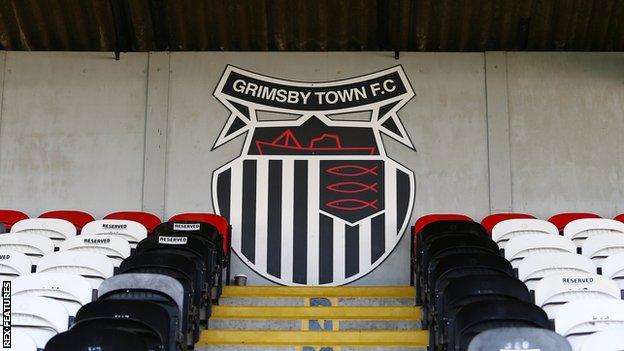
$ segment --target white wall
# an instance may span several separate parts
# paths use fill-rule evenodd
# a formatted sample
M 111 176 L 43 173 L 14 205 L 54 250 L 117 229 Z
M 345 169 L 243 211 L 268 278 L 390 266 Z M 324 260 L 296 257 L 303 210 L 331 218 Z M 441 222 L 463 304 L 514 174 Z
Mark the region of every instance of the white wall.
M 211 152 L 211 148 L 230 112 L 211 95 L 227 63 L 274 77 L 307 81 L 321 81 L 351 77 L 402 64 L 417 95 L 399 113 L 417 149 L 416 153 L 389 139 L 385 140 L 388 154 L 413 170 L 416 176 L 416 202 L 412 220 L 426 212 L 462 211 L 479 219 L 489 213 L 499 193 L 508 191 L 510 200 L 500 196 L 505 207 L 546 217 L 558 211 L 591 210 L 608 217 L 624 211 L 624 153 L 621 136 L 624 130 L 624 54 L 566 53 L 498 53 L 499 61 L 486 72 L 487 53 L 403 53 L 397 62 L 391 53 L 221 53 L 123 54 L 119 62 L 110 53 L 37 53 L 9 52 L 1 54 L 0 73 L 3 77 L 0 122 L 0 207 L 19 208 L 34 216 L 51 208 L 81 208 L 100 216 L 112 210 L 146 208 L 167 216 L 183 211 L 211 211 L 211 171 L 240 154 L 242 137 Z M 357 284 L 406 283 L 409 275 L 403 268 L 409 263 L 407 235 L 384 264 Z M 236 260 L 233 272 L 247 272 L 251 283 L 265 283 Z M 492 145 L 508 143 L 510 151 L 499 153 Z M 492 173 L 507 167 L 509 172 Z

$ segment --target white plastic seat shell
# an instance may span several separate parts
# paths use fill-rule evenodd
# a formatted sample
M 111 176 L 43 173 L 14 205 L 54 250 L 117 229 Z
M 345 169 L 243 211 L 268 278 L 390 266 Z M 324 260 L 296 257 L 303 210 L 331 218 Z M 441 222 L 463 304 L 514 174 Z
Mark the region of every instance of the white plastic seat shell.
M 583 300 L 573 301 L 565 304 L 560 308 L 555 317 L 555 331 L 568 339 L 574 351 L 580 351 L 583 344 L 589 335 L 599 331 L 615 327 L 624 327 L 624 301 L 615 299 L 597 299 L 595 300 Z
M 586 338 L 581 346 L 580 351 L 594 351 L 598 350 L 603 351 L 620 351 L 624 350 L 624 327 L 614 327 L 597 332 L 592 334 Z
M 53 218 L 30 218 L 28 219 L 20 220 L 11 227 L 11 233 L 32 233 L 50 238 L 58 248 L 59 243 L 69 237 L 76 236 L 77 231 L 75 226 L 70 222 L 66 220 Z
M 136 244 L 147 237 L 147 229 L 141 224 L 137 222 L 129 220 L 103 219 L 105 220 L 98 220 L 87 223 L 82 229 L 81 235 L 100 235 L 105 234 L 119 236 L 127 240 L 130 244 L 131 248 L 135 248 Z
M 24 332 L 30 336 L 35 342 L 38 348 L 44 348 L 48 340 L 55 335 L 68 329 L 69 319 L 68 313 L 64 306 L 59 302 L 49 298 L 34 296 L 19 296 L 12 298 L 12 330 L 19 330 Z
M 31 273 L 32 263 L 30 258 L 25 254 L 21 252 L 13 250 L 0 248 L 0 278 L 4 281 L 10 281 L 17 277 Z
M 624 234 L 624 223 L 612 219 L 600 218 L 585 218 L 572 221 L 566 225 L 563 231 L 563 236 L 573 240 L 578 247 L 582 247 L 584 240 L 593 235 L 612 234 Z
M 582 247 L 582 254 L 590 258 L 595 263 L 598 268 L 601 268 L 604 261 L 609 256 L 620 253 L 624 253 L 624 234 L 606 234 L 602 235 L 593 235 L 584 240 Z
M 110 259 L 105 255 L 96 253 L 72 251 L 58 251 L 42 257 L 37 266 L 37 273 L 51 272 L 56 273 L 69 273 L 81 275 L 89 281 L 93 289 L 98 289 L 100 283 L 114 274 L 114 266 Z
M 594 274 L 582 273 L 568 274 L 564 273 L 551 275 L 544 278 L 536 285 L 535 292 L 535 304 L 547 313 L 549 319 L 553 319 L 561 306 L 567 302 L 579 300 L 602 299 L 620 299 L 620 290 L 617 284 L 609 278 Z
M 11 330 L 11 347 L 3 347 L 3 344 L 0 344 L 0 351 L 37 351 L 37 345 L 31 336 L 23 331 L 18 329 Z
M 70 316 L 75 316 L 80 307 L 92 301 L 92 288 L 87 279 L 79 275 L 66 273 L 35 273 L 19 277 L 12 282 L 12 296 L 38 296 L 50 298 L 58 301 L 63 304 Z
M 525 283 L 529 290 L 534 290 L 538 282 L 543 278 L 549 275 L 561 273 L 573 274 L 580 273 L 584 273 L 595 274 L 597 270 L 594 263 L 588 258 L 579 254 L 564 252 L 556 253 L 538 253 L 530 255 L 523 260 L 518 267 L 518 279 Z
M 19 233 L 15 233 L 11 234 L 4 234 L 0 235 L 0 248 L 12 250 L 24 253 L 30 258 L 33 265 L 36 265 L 41 257 L 47 254 L 54 252 L 55 245 L 51 239 L 37 234 Z
M 539 219 L 522 218 L 520 219 L 510 219 L 499 222 L 492 228 L 492 239 L 497 243 L 500 248 L 504 248 L 509 240 L 514 237 L 529 234 L 544 234 L 559 235 L 557 227 L 553 224 L 547 221 Z
M 514 268 L 518 268 L 521 261 L 526 257 L 536 253 L 552 253 L 563 252 L 576 253 L 576 247 L 572 241 L 559 235 L 541 234 L 528 234 L 513 238 L 508 242 L 505 248 L 505 258 L 508 259 Z
M 624 253 L 618 253 L 610 256 L 603 261 L 602 271 L 602 275 L 612 279 L 619 285 L 621 290 L 624 290 Z
M 82 235 L 70 238 L 63 242 L 60 247 L 60 251 L 89 252 L 103 254 L 107 256 L 117 268 L 124 259 L 130 256 L 131 249 L 128 241 L 121 237 L 113 235 L 106 235 Z

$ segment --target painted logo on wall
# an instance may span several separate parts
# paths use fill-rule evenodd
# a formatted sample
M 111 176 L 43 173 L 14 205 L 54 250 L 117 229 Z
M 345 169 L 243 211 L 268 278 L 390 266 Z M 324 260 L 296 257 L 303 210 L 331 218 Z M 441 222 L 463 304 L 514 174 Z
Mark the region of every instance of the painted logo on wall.
M 213 95 L 232 112 L 215 143 L 215 148 L 241 135 L 247 134 L 241 156 L 214 171 L 213 177 L 213 201 L 215 210 L 230 221 L 232 228 L 232 247 L 234 252 L 257 273 L 275 282 L 286 285 L 342 285 L 353 281 L 372 271 L 392 252 L 408 225 L 415 194 L 415 185 L 413 172 L 387 156 L 381 137 L 382 133 L 412 149 L 412 144 L 396 112 L 415 95 L 400 66 L 356 78 L 327 82 L 299 82 L 267 77 L 228 65 Z M 262 118 L 266 113 L 287 114 L 288 118 Z

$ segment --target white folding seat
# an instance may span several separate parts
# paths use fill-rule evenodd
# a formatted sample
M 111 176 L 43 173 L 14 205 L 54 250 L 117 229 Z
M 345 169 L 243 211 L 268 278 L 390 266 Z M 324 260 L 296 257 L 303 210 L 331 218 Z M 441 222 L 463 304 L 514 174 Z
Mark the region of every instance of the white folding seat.
M 46 254 L 54 252 L 54 244 L 52 240 L 41 235 L 21 233 L 19 234 L 4 234 L 0 235 L 0 248 L 12 250 L 24 253 L 30 258 L 32 264 L 36 265 L 39 259 Z
M 147 237 L 147 229 L 141 224 L 137 222 L 128 220 L 122 220 L 106 219 L 104 220 L 98 220 L 88 223 L 82 228 L 81 235 L 97 235 L 106 234 L 119 236 L 127 240 L 130 244 L 131 248 L 135 248 L 138 242 Z
M 20 234 L 29 233 L 41 235 L 50 238 L 55 243 L 55 247 L 59 247 L 60 243 L 61 242 L 69 237 L 76 235 L 77 231 L 75 226 L 70 222 L 62 219 L 50 218 L 30 218 L 19 221 L 11 227 L 11 233 L 18 233 Z
M 71 251 L 59 251 L 47 255 L 41 258 L 37 266 L 37 273 L 51 272 L 56 273 L 68 273 L 77 274 L 87 278 L 93 289 L 97 289 L 103 280 L 112 276 L 114 271 L 114 266 L 108 257 L 102 254 L 85 252 Z
M 55 335 L 68 329 L 69 319 L 69 314 L 63 305 L 58 301 L 48 298 L 36 296 L 19 296 L 12 299 L 11 311 L 12 323 L 12 331 L 18 330 L 26 333 L 34 340 L 38 349 L 43 349 L 48 340 Z
M 574 241 L 577 247 L 582 247 L 584 240 L 593 235 L 610 234 L 624 234 L 624 223 L 612 219 L 596 218 L 585 218 L 572 221 L 565 226 L 563 233 L 564 236 Z
M 604 261 L 609 256 L 619 253 L 624 253 L 624 234 L 609 234 L 605 235 L 595 235 L 591 236 L 585 240 L 582 246 L 582 254 L 590 258 L 600 270 L 601 269 Z
M 31 273 L 32 265 L 30 258 L 23 253 L 18 251 L 0 248 L 0 280 L 6 281 L 10 281 L 19 276 L 29 274 Z
M 571 240 L 558 235 L 542 234 L 526 234 L 509 240 L 505 248 L 505 258 L 511 262 L 513 268 L 517 268 L 522 260 L 529 255 L 537 253 L 548 253 L 565 252 L 576 253 L 576 247 Z
M 561 306 L 567 302 L 584 299 L 598 299 L 602 298 L 607 299 L 611 298 L 616 299 L 620 299 L 620 290 L 616 283 L 610 279 L 596 274 L 580 273 L 570 274 L 564 273 L 560 274 L 550 275 L 544 278 L 536 285 L 535 292 L 535 304 L 543 309 L 547 314 L 549 319 L 553 319 Z
M 498 245 L 503 250 L 509 240 L 514 237 L 529 234 L 546 234 L 559 235 L 557 227 L 553 224 L 547 221 L 539 219 L 523 218 L 519 219 L 512 219 L 501 221 L 494 226 L 492 230 L 492 238 Z
M 529 290 L 534 290 L 539 281 L 545 277 L 550 275 L 562 273 L 571 274 L 587 273 L 592 274 L 596 274 L 596 268 L 593 262 L 588 258 L 581 255 L 567 252 L 559 252 L 555 253 L 537 253 L 527 257 L 521 262 L 518 268 L 518 279 L 525 283 Z
M 0 351 L 37 351 L 37 346 L 35 342 L 32 337 L 23 331 L 18 329 L 13 329 L 11 332 L 11 343 L 10 347 L 4 347 L 4 343 L 0 344 Z
M 614 327 L 594 333 L 587 337 L 585 339 L 579 351 L 620 351 L 624 350 L 624 327 Z
M 51 298 L 58 301 L 63 304 L 70 316 L 75 316 L 77 311 L 84 305 L 92 301 L 93 291 L 91 286 L 87 279 L 77 274 L 63 273 L 35 273 L 16 278 L 12 283 L 12 296 L 38 296 Z
M 115 267 L 119 266 L 123 260 L 129 256 L 131 250 L 129 242 L 122 237 L 111 235 L 79 235 L 66 240 L 61 244 L 60 251 L 93 252 L 107 255 Z
M 617 254 L 611 255 L 603 261 L 602 271 L 602 275 L 609 278 L 613 280 L 619 285 L 621 290 L 624 290 L 624 253 L 619 253 Z
M 560 308 L 555 317 L 555 331 L 566 338 L 570 343 L 574 351 L 580 351 L 583 344 L 588 336 L 599 331 L 615 327 L 624 327 L 624 301 L 615 299 L 597 299 L 593 300 L 579 300 L 570 302 L 565 304 Z

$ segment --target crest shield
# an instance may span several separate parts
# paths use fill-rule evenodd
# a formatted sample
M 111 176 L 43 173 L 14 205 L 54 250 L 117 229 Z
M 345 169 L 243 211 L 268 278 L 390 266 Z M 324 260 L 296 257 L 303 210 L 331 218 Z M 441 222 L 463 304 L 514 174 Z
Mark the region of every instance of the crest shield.
M 415 194 L 415 185 L 413 172 L 387 156 L 381 137 L 381 132 L 414 149 L 396 113 L 414 94 L 400 66 L 361 77 L 326 83 L 303 83 L 275 79 L 228 66 L 215 92 L 215 96 L 233 112 L 215 143 L 215 147 L 246 133 L 245 144 L 239 157 L 217 169 L 213 175 L 213 203 L 216 212 L 227 218 L 232 226 L 232 250 L 253 270 L 272 281 L 286 285 L 342 285 L 353 281 L 372 271 L 392 252 L 408 225 Z M 300 115 L 296 120 L 259 121 L 256 111 L 269 111 Z M 369 110 L 370 120 L 349 121 L 337 119 L 334 115 Z

